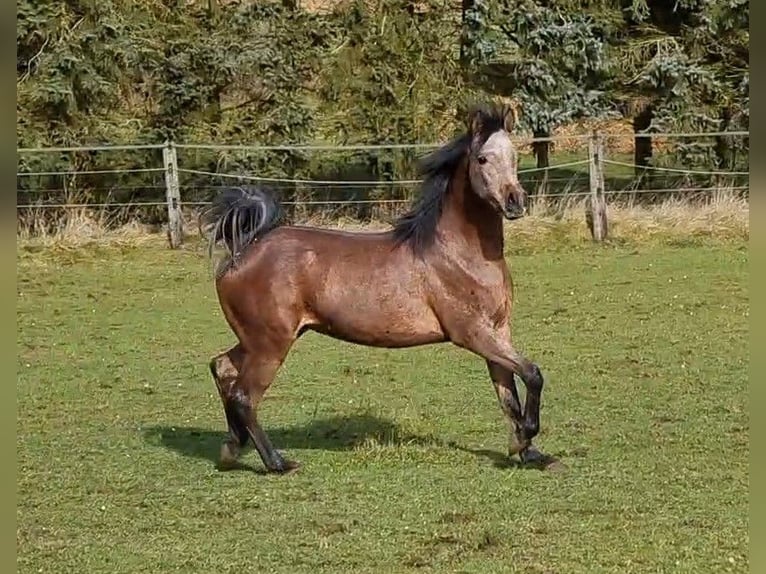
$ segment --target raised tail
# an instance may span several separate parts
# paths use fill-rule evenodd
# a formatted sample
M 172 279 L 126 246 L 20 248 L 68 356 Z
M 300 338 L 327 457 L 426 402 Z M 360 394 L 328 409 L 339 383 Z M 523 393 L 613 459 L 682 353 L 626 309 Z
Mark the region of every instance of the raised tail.
M 248 245 L 280 225 L 282 213 L 281 207 L 270 191 L 257 186 L 227 188 L 217 195 L 210 206 L 201 216 L 202 225 L 210 231 L 210 254 L 217 243 L 223 243 L 231 258 L 236 259 Z

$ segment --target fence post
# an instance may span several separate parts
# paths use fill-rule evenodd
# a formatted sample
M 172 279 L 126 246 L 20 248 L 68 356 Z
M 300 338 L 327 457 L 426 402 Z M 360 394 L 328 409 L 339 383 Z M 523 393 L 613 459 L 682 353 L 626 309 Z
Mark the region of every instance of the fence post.
M 595 241 L 603 241 L 607 235 L 608 228 L 606 208 L 603 163 L 603 138 L 595 131 L 589 140 L 589 159 L 590 195 L 586 204 L 586 222 Z
M 168 238 L 171 249 L 179 247 L 183 242 L 183 226 L 181 208 L 178 174 L 177 155 L 175 146 L 170 142 L 166 141 L 163 150 L 163 158 L 165 173 L 166 191 L 166 195 L 168 210 Z

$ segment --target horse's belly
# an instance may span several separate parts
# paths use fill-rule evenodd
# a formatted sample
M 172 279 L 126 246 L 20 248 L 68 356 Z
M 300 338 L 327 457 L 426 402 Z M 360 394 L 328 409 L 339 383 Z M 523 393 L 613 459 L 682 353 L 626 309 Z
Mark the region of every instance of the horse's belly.
M 332 312 L 318 313 L 316 319 L 308 327 L 313 330 L 343 341 L 371 346 L 393 348 L 415 346 L 443 342 L 446 338 L 436 317 L 428 310 L 415 310 L 400 306 L 396 308 L 366 308 L 357 304 L 352 304 L 342 310 L 333 310 Z

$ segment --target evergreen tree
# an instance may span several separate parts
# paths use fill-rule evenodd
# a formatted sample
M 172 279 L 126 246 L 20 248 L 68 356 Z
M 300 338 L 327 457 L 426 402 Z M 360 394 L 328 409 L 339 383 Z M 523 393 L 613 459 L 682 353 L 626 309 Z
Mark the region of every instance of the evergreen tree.
M 609 95 L 602 89 L 609 72 L 601 26 L 598 20 L 582 9 L 582 2 L 544 2 L 529 0 L 473 0 L 469 6 L 464 6 L 464 32 L 462 49 L 464 66 L 477 67 L 479 71 L 474 76 L 488 91 L 511 97 L 519 101 L 522 108 L 520 127 L 531 131 L 535 138 L 547 138 L 558 127 L 583 117 L 604 117 L 612 112 Z M 538 167 L 547 167 L 549 163 L 549 141 L 533 143 Z

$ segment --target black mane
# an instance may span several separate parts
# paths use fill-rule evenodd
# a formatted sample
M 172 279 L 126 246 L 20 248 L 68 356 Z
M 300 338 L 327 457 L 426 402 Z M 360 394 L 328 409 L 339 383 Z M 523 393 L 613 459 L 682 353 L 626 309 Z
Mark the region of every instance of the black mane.
M 408 243 L 415 253 L 420 254 L 431 245 L 435 237 L 437 227 L 442 211 L 444 201 L 449 189 L 449 184 L 464 154 L 469 151 L 473 136 L 470 126 L 467 132 L 451 141 L 422 159 L 419 165 L 419 173 L 423 178 L 420 188 L 420 195 L 408 212 L 395 221 L 393 232 L 396 243 Z M 505 108 L 499 107 L 479 106 L 470 111 L 469 118 L 478 118 L 477 145 L 481 145 L 495 132 L 503 129 Z
M 419 166 L 419 174 L 424 177 L 420 187 L 420 195 L 409 211 L 396 220 L 394 227 L 394 237 L 397 243 L 408 243 L 416 253 L 422 253 L 433 241 L 445 198 L 449 189 L 449 184 L 457 166 L 470 144 L 469 135 L 462 135 L 422 159 Z

